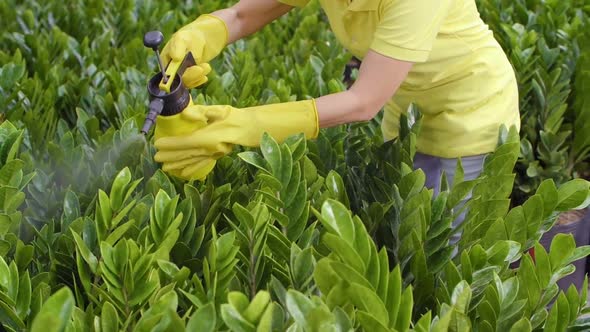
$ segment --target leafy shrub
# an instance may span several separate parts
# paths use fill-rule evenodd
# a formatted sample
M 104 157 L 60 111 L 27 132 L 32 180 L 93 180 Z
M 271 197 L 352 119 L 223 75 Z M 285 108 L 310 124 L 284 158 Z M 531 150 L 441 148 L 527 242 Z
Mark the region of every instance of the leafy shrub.
M 585 59 L 588 53 L 588 43 L 587 32 L 590 26 L 590 10 L 585 1 L 531 1 L 479 0 L 478 4 L 484 20 L 491 27 L 515 68 L 519 85 L 522 126 L 521 137 L 521 153 L 517 168 L 516 184 L 513 196 L 516 202 L 520 203 L 533 193 L 545 179 L 553 179 L 558 185 L 581 175 L 578 171 L 584 169 L 583 165 L 587 162 L 589 145 L 584 124 L 590 121 L 590 114 L 582 96 L 585 78 Z
M 112 1 L 37 2 L 1 2 L 0 15 L 18 19 L 3 21 L 0 79 L 0 103 L 3 113 L 0 136 L 0 326 L 9 331 L 133 331 L 155 330 L 244 331 L 466 331 L 588 329 L 587 322 L 579 317 L 586 312 L 587 285 L 561 292 L 555 282 L 574 271 L 572 262 L 590 253 L 589 246 L 576 247 L 571 235 L 558 235 L 547 252 L 536 241 L 555 221 L 558 212 L 588 206 L 589 183 L 583 180 L 543 178 L 521 203 L 510 202 L 524 143 L 514 129 L 501 131 L 498 149 L 487 160 L 480 178 L 464 182 L 460 163 L 453 183 L 444 184 L 440 196 L 425 188 L 423 171 L 413 169 L 412 161 L 422 118 L 415 108 L 402 118 L 400 139 L 382 144 L 379 120 L 324 130 L 314 142 L 295 135 L 281 145 L 265 134 L 261 149 L 238 149 L 220 161 L 205 182 L 184 183 L 166 176 L 153 161 L 152 142 L 137 133 L 146 109 L 145 83 L 154 60 L 141 43 L 142 32 L 157 28 L 168 34 L 197 15 L 220 7 L 216 2 Z M 285 16 L 253 37 L 230 46 L 215 62 L 211 81 L 192 95 L 198 103 L 228 103 L 239 106 L 304 98 L 343 89 L 342 69 L 350 57 L 338 46 L 316 4 Z M 461 212 L 456 205 L 472 190 L 466 221 L 461 229 L 451 230 L 451 221 Z M 584 88 L 585 66 L 576 70 L 576 85 Z M 448 244 L 455 231 L 464 233 L 458 245 Z M 577 115 L 585 110 L 583 99 L 578 99 Z

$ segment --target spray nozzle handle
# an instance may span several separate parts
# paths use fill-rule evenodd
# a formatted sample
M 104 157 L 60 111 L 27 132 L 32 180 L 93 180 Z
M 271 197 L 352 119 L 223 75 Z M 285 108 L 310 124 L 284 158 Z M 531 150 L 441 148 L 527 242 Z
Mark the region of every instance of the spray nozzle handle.
M 145 34 L 143 40 L 144 46 L 153 49 L 156 54 L 159 66 L 163 76 L 164 83 L 168 83 L 168 77 L 166 74 L 163 63 L 158 50 L 159 45 L 163 42 L 164 38 L 162 33 L 159 31 L 150 31 Z
M 150 31 L 145 34 L 144 37 L 143 41 L 144 45 L 145 46 L 154 50 L 154 51 L 158 51 L 159 45 L 163 42 L 164 38 L 163 34 L 159 31 Z

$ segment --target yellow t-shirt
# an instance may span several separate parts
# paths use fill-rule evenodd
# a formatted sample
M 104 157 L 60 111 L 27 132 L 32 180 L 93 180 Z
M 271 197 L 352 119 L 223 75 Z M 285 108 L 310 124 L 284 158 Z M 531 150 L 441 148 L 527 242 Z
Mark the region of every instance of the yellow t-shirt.
M 416 103 L 423 115 L 423 124 L 417 143 L 417 150 L 435 156 L 450 158 L 492 152 L 497 144 L 500 124 L 514 125 L 520 130 L 520 120 L 517 85 L 513 68 L 488 27 L 481 19 L 474 0 L 318 0 L 328 18 L 333 32 L 342 45 L 361 60 L 369 49 L 388 57 L 416 63 L 409 74 L 393 97 L 385 106 L 382 128 L 385 140 L 396 138 L 399 131 L 399 115 L 408 109 L 410 103 Z M 278 0 L 283 3 L 298 7 L 306 5 L 310 0 Z

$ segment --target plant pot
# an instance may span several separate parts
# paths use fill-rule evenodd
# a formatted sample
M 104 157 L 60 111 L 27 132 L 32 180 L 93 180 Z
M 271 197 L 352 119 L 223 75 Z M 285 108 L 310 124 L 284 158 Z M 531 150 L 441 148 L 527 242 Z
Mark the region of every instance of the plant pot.
M 540 242 L 547 251 L 549 251 L 553 238 L 560 233 L 568 233 L 572 234 L 578 247 L 589 244 L 590 240 L 590 209 L 578 210 L 568 211 L 560 214 L 555 225 L 541 237 Z M 573 273 L 559 280 L 557 283 L 560 289 L 565 292 L 573 284 L 580 290 L 584 282 L 586 275 L 586 257 L 573 262 L 575 269 Z

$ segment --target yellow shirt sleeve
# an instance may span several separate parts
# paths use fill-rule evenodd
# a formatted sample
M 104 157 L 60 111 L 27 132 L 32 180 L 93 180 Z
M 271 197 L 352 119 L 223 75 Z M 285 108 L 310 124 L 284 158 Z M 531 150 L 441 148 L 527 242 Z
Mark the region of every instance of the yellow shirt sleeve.
M 305 6 L 311 1 L 309 0 L 276 0 L 279 1 L 281 3 L 295 7 L 299 7 L 300 8 Z
M 377 53 L 403 61 L 418 62 L 423 62 L 427 60 L 435 39 L 450 7 L 451 0 L 395 0 L 391 1 L 384 1 L 383 7 L 379 9 L 381 13 L 381 19 L 377 26 L 370 48 Z

